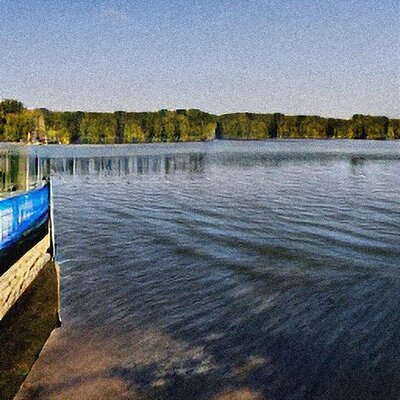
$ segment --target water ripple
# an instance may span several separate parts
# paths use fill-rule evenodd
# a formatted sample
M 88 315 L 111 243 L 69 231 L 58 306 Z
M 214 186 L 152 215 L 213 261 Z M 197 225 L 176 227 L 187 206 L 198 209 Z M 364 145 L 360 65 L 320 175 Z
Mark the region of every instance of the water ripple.
M 49 161 L 57 178 L 54 182 L 58 254 L 61 264 L 64 320 L 73 325 L 73 333 L 65 333 L 66 346 L 76 338 L 100 333 L 99 344 L 115 338 L 106 355 L 97 350 L 96 355 L 105 366 L 110 357 L 114 373 L 138 395 L 153 394 L 154 382 L 158 382 L 157 395 L 176 393 L 183 387 L 192 387 L 192 398 L 212 398 L 219 388 L 243 391 L 242 386 L 271 399 L 397 399 L 400 388 L 399 292 L 400 288 L 400 146 L 393 142 L 284 142 L 192 144 L 173 146 L 124 146 L 114 151 L 122 153 L 109 158 L 105 148 L 67 148 L 72 161 L 62 164 L 59 153 Z M 170 338 L 166 342 L 156 339 L 156 346 L 143 345 L 152 364 L 141 369 L 134 340 L 147 332 Z M 37 150 L 51 156 L 51 148 Z M 74 165 L 73 173 L 61 165 Z

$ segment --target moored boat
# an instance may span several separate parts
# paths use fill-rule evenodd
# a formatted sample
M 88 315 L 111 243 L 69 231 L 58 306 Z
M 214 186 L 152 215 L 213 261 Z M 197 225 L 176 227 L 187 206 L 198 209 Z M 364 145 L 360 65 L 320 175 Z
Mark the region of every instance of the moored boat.
M 60 323 L 59 312 L 59 272 L 55 260 L 54 227 L 52 213 L 52 196 L 50 179 L 40 186 L 28 191 L 11 194 L 0 200 L 0 399 L 12 399 L 32 366 L 52 330 Z

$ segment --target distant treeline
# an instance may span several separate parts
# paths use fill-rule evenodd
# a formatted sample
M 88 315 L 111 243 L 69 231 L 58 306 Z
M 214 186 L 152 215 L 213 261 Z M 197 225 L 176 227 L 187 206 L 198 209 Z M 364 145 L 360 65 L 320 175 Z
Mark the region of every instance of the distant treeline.
M 39 141 L 45 139 L 50 143 L 76 143 L 87 144 L 102 143 L 106 144 L 204 141 L 216 139 L 229 139 L 233 140 L 250 139 L 270 139 L 303 138 L 324 139 L 328 138 L 345 139 L 400 139 L 400 119 L 392 119 L 382 116 L 374 116 L 354 115 L 350 120 L 312 116 L 287 116 L 279 113 L 269 114 L 241 113 L 226 114 L 218 116 L 194 109 L 162 110 L 155 112 L 133 112 L 117 111 L 113 113 L 83 112 L 56 112 L 43 109 L 28 110 L 17 100 L 5 100 L 0 103 L 0 141 Z

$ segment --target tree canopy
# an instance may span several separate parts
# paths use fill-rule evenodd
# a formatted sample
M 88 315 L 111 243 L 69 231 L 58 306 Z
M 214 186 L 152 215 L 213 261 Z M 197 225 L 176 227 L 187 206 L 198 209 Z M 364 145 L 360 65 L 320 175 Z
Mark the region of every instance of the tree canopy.
M 251 140 L 268 139 L 298 139 L 302 138 L 323 139 L 329 138 L 344 139 L 400 139 L 400 119 L 392 119 L 382 116 L 366 116 L 358 114 L 349 119 L 326 118 L 306 115 L 288 116 L 279 113 L 269 114 L 243 113 L 224 114 L 219 116 L 194 109 L 162 110 L 155 112 L 135 112 L 117 111 L 113 113 L 70 111 L 66 112 L 52 111 L 43 108 L 32 110 L 26 109 L 20 101 L 8 99 L 0 102 L 0 141 L 26 141 L 32 138 L 45 138 L 50 143 L 70 143 L 93 144 L 178 142 L 195 141 L 206 141 L 216 139 Z

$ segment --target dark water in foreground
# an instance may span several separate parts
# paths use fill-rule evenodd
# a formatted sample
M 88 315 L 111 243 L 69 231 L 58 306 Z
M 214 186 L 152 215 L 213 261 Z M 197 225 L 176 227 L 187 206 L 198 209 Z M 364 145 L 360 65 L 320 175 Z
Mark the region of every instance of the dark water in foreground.
M 34 370 L 31 385 L 38 388 L 34 398 L 81 398 L 113 390 L 111 398 L 280 399 L 399 399 L 400 392 L 400 142 L 297 141 L 293 142 L 218 142 L 202 144 L 101 147 L 36 147 L 33 152 L 44 158 L 49 157 L 54 177 L 54 194 L 58 249 L 62 275 L 62 305 L 64 324 Z

